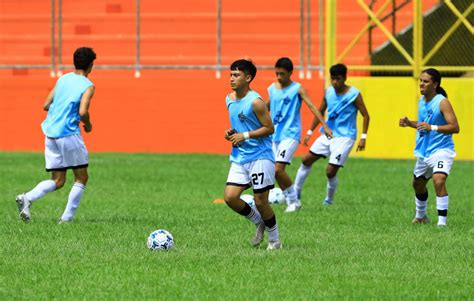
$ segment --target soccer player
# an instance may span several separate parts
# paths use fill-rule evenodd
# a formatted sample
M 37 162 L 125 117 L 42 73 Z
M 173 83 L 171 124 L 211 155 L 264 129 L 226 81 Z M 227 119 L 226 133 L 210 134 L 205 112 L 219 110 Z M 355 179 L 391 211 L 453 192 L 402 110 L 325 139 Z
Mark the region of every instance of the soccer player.
M 332 130 L 333 136 L 331 139 L 323 135 L 317 138 L 311 147 L 309 151 L 303 158 L 301 166 L 299 167 L 295 181 L 295 188 L 300 199 L 301 195 L 301 190 L 306 179 L 310 173 L 312 164 L 320 158 L 330 157 L 326 169 L 327 183 L 326 196 L 323 202 L 324 205 L 331 205 L 334 201 L 334 195 L 338 184 L 337 173 L 340 167 L 343 167 L 354 144 L 357 136 L 357 127 L 356 123 L 357 113 L 359 110 L 363 118 L 363 128 L 357 148 L 357 151 L 364 151 L 366 144 L 367 134 L 370 118 L 361 94 L 357 88 L 346 85 L 347 73 L 347 67 L 342 64 L 337 64 L 330 67 L 331 86 L 326 89 L 324 98 L 320 110 L 322 114 L 327 110 L 327 118 L 326 122 Z M 311 127 L 304 139 L 304 144 L 306 145 L 319 122 L 316 117 L 312 123 Z
M 325 122 L 321 114 L 312 102 L 303 86 L 299 83 L 292 81 L 291 77 L 293 69 L 293 63 L 289 58 L 284 57 L 277 60 L 275 67 L 275 73 L 278 80 L 271 84 L 268 89 L 269 99 L 269 106 L 272 119 L 275 128 L 275 132 L 272 136 L 273 143 L 272 145 L 276 161 L 275 172 L 275 177 L 287 200 L 288 204 L 285 212 L 294 212 L 302 207 L 291 179 L 285 170 L 287 164 L 290 164 L 294 154 L 300 142 L 301 130 L 301 118 L 300 113 L 302 101 L 307 105 L 313 114 L 322 124 L 325 133 L 330 139 L 332 136 L 332 132 Z
M 406 116 L 400 119 L 399 124 L 402 127 L 410 127 L 417 130 L 416 137 L 415 155 L 417 159 L 414 169 L 413 187 L 415 192 L 416 215 L 412 222 L 415 224 L 426 224 L 430 221 L 426 213 L 427 208 L 428 192 L 426 186 L 428 181 L 432 176 L 434 186 L 436 193 L 436 205 L 438 213 L 438 227 L 446 227 L 449 198 L 446 186 L 446 180 L 449 174 L 455 156 L 454 145 L 452 138 L 452 134 L 459 133 L 459 127 L 455 113 L 447 97 L 447 93 L 441 86 L 441 74 L 435 69 L 430 68 L 423 71 L 420 76 L 420 90 L 421 96 L 418 103 L 418 121 L 409 120 Z
M 250 88 L 250 83 L 255 77 L 257 70 L 254 64 L 249 60 L 242 59 L 233 62 L 230 68 L 230 84 L 233 92 L 227 95 L 226 103 L 229 113 L 231 128 L 226 130 L 224 134 L 226 139 L 232 143 L 232 149 L 230 157 L 231 166 L 229 171 L 224 194 L 225 202 L 231 209 L 247 218 L 256 225 L 256 233 L 251 243 L 256 247 L 262 242 L 266 228 L 268 235 L 268 243 L 267 250 L 276 250 L 282 247 L 275 215 L 268 201 L 269 190 L 274 187 L 275 167 L 270 135 L 275 131 L 266 105 L 261 96 Z M 243 191 L 249 187 L 253 188 L 256 209 L 250 206 L 240 198 Z
M 91 48 L 82 47 L 75 50 L 73 58 L 75 70 L 60 77 L 47 97 L 43 107 L 48 114 L 41 126 L 45 137 L 45 150 L 46 172 L 52 172 L 51 179 L 43 181 L 30 191 L 19 195 L 16 198 L 20 218 L 27 223 L 30 219 L 30 206 L 46 194 L 61 188 L 65 185 L 67 169 L 72 169 L 75 177 L 75 181 L 69 195 L 67 204 L 59 222 L 62 223 L 71 221 L 83 195 L 88 179 L 88 154 L 80 132 L 80 122 L 82 121 L 85 132 L 91 132 L 92 128 L 89 113 L 89 106 L 95 90 L 94 85 L 88 78 L 93 66 L 96 55 Z

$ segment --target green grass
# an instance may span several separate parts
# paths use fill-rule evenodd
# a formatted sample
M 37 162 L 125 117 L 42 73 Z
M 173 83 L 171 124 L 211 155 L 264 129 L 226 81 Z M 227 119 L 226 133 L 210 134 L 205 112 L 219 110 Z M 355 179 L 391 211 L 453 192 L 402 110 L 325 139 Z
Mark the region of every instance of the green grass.
M 0 299 L 63 299 L 254 300 L 375 299 L 432 300 L 436 299 L 469 300 L 474 298 L 473 187 L 474 163 L 455 161 L 447 186 L 451 198 L 447 229 L 436 228 L 435 195 L 430 181 L 429 215 L 433 218 L 434 224 L 413 226 L 414 203 L 411 185 L 413 161 L 366 160 L 350 158 L 339 176 L 339 185 L 334 206 L 323 207 L 321 203 L 325 194 L 324 161 L 316 163 L 303 191 L 303 209 L 295 214 L 283 214 L 284 205 L 274 205 L 284 249 L 268 253 L 263 247 L 254 250 L 248 243 L 255 229 L 252 224 L 223 205 L 212 204 L 213 199 L 222 197 L 229 165 L 226 156 L 194 155 L 90 154 L 90 182 L 73 224 L 58 225 L 72 182 L 72 172 L 64 189 L 47 195 L 32 206 L 32 221 L 28 224 L 19 221 L 14 196 L 30 189 L 46 177 L 42 154 L 2 152 L 0 156 L 1 177 L 0 186 L 0 252 Z M 146 247 L 146 239 L 149 233 L 158 228 L 167 229 L 175 236 L 176 249 L 170 252 L 151 252 Z M 293 178 L 301 160 L 297 157 L 289 168 L 289 173 Z

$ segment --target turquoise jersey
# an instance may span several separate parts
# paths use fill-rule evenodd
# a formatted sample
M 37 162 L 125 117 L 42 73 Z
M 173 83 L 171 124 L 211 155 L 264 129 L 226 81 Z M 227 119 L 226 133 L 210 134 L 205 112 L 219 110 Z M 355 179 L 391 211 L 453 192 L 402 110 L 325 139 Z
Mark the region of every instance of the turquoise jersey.
M 430 156 L 435 152 L 442 149 L 448 149 L 454 151 L 454 144 L 452 138 L 452 134 L 445 134 L 433 131 L 417 130 L 415 152 L 414 150 L 415 156 L 422 158 L 426 158 Z M 440 109 L 440 102 L 445 98 L 442 94 L 438 94 L 428 102 L 425 101 L 424 96 L 421 97 L 418 104 L 418 123 L 425 122 L 431 125 L 446 125 L 447 123 Z
M 360 93 L 358 89 L 354 87 L 350 87 L 346 93 L 339 95 L 336 92 L 333 86 L 326 89 L 325 98 L 327 105 L 327 118 L 326 123 L 332 131 L 334 137 L 346 137 L 354 139 L 357 137 L 357 109 L 355 102 Z M 324 134 L 324 130 L 321 126 L 320 132 Z
M 270 102 L 270 111 L 275 130 L 274 134 L 272 136 L 273 141 L 279 142 L 285 139 L 291 138 L 299 141 L 301 134 L 301 117 L 300 113 L 301 105 L 301 99 L 299 92 L 301 85 L 300 83 L 292 82 L 289 86 L 282 89 L 276 88 L 275 83 L 269 86 L 268 91 Z
M 79 126 L 80 121 L 79 110 L 80 103 L 83 93 L 93 84 L 89 79 L 84 76 L 75 74 L 73 71 L 60 77 L 57 81 L 52 102 L 49 108 L 47 116 L 41 126 L 44 134 L 48 137 L 53 138 L 59 138 L 81 133 Z
M 226 98 L 226 103 L 230 118 L 231 127 L 239 133 L 243 132 L 256 130 L 262 126 L 253 110 L 252 104 L 255 99 L 261 98 L 259 94 L 253 91 L 249 91 L 245 97 L 239 100 L 232 100 L 228 95 Z M 233 146 L 230 156 L 230 161 L 239 164 L 243 164 L 260 159 L 267 159 L 274 162 L 274 155 L 272 149 L 272 144 L 270 136 L 264 136 L 266 137 L 253 138 L 243 141 L 237 146 Z

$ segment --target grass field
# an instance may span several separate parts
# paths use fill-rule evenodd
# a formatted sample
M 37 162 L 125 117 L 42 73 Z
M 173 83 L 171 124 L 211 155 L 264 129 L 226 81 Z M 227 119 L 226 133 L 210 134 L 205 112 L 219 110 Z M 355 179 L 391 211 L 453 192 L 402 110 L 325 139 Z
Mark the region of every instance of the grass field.
M 255 230 L 252 224 L 223 205 L 212 204 L 212 200 L 222 196 L 229 165 L 226 156 L 196 155 L 90 154 L 90 182 L 73 224 L 57 225 L 71 187 L 72 173 L 62 190 L 49 194 L 32 206 L 32 222 L 28 224 L 19 221 L 14 200 L 16 194 L 30 189 L 46 177 L 42 154 L 2 152 L 0 156 L 1 177 L 0 186 L 0 231 L 1 249 L 0 299 L 43 299 L 210 300 L 307 300 L 324 299 L 435 300 L 439 299 L 474 300 L 474 229 L 473 225 L 474 163 L 455 161 L 448 183 L 450 206 L 447 229 L 436 228 L 435 195 L 430 181 L 429 214 L 435 223 L 411 226 L 414 208 L 411 180 L 414 161 L 363 160 L 351 158 L 339 176 L 339 188 L 334 206 L 325 207 L 321 205 L 325 192 L 324 161 L 315 165 L 303 191 L 303 209 L 295 214 L 283 214 L 284 205 L 274 206 L 284 248 L 275 252 L 267 252 L 264 245 L 256 250 L 248 243 Z M 151 252 L 146 247 L 146 239 L 149 233 L 158 228 L 168 229 L 175 237 L 176 249 L 170 252 Z M 293 178 L 300 161 L 298 157 L 288 169 Z

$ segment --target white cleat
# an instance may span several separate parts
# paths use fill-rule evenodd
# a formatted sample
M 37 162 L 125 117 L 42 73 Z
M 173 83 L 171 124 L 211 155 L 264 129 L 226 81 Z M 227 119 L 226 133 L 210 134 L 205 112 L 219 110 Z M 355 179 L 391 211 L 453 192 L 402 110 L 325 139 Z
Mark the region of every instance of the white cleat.
M 265 224 L 262 222 L 256 226 L 256 232 L 254 237 L 251 242 L 251 244 L 255 247 L 257 247 L 263 241 L 265 228 Z
M 58 224 L 67 224 L 71 222 L 73 220 L 64 220 L 60 219 L 58 222 Z
M 16 202 L 18 207 L 19 213 L 19 217 L 25 222 L 29 222 L 30 220 L 30 208 L 29 208 L 31 204 L 29 200 L 27 198 L 24 192 L 16 197 Z
M 285 211 L 287 213 L 295 212 L 299 210 L 300 208 L 301 210 L 301 202 L 297 201 L 297 202 L 290 203 L 287 207 Z
M 269 241 L 268 245 L 266 250 L 269 251 L 277 250 L 282 248 L 282 244 L 281 241 L 277 240 L 278 241 Z

